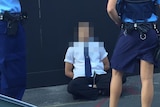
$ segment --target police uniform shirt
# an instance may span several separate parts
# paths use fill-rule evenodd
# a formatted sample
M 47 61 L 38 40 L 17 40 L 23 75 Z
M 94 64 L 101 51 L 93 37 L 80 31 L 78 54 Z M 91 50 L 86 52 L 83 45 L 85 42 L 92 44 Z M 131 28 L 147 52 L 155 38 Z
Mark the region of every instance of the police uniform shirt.
M 156 22 L 158 20 L 158 16 L 153 13 L 151 17 L 147 19 L 147 22 Z M 124 22 L 128 22 L 133 23 L 133 20 L 128 18 L 125 18 L 121 20 Z M 156 0 L 156 4 L 157 3 L 159 6 L 160 4 L 160 0 Z M 144 22 L 144 20 L 138 20 L 135 22 Z M 119 0 L 116 2 L 119 3 L 121 1 Z M 154 1 L 155 1 L 155 0 L 152 0 Z
M 65 57 L 64 62 L 67 62 L 73 64 L 74 68 L 73 70 L 74 74 L 74 75 L 73 79 L 79 77 L 84 77 L 85 75 L 85 68 L 84 51 L 84 46 L 85 42 L 74 42 L 72 47 L 69 47 L 66 53 Z M 92 76 L 93 76 L 95 71 L 96 73 L 97 74 L 106 74 L 106 72 L 104 70 L 104 65 L 102 61 L 108 54 L 108 51 L 107 53 L 102 42 L 90 42 L 88 43 L 89 45 L 89 55 L 91 63 L 92 72 Z
M 21 12 L 21 8 L 19 0 L 0 0 L 0 13 L 4 13 L 4 11 L 9 11 L 11 13 L 17 13 Z

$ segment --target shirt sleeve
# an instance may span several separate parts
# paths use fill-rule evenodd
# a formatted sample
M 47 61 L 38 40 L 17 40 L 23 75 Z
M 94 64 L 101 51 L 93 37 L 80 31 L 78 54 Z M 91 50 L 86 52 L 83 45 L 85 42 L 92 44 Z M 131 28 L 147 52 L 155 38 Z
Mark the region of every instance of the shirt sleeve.
M 73 47 L 69 47 L 67 50 L 65 57 L 64 62 L 67 62 L 73 64 L 74 54 Z
M 101 60 L 102 60 L 106 57 L 108 56 L 108 51 L 107 53 L 104 47 L 100 47 L 100 52 Z

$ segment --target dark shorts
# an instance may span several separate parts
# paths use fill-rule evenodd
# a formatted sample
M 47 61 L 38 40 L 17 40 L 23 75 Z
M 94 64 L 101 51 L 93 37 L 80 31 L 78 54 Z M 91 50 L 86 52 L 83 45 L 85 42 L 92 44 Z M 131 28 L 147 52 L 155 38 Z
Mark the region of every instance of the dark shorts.
M 150 63 L 155 64 L 154 57 L 154 53 L 156 46 L 157 48 L 158 42 L 158 38 L 156 33 L 155 30 L 152 30 L 148 31 L 147 36 L 146 34 L 146 39 L 144 40 L 141 39 L 138 31 L 134 31 L 131 33 L 126 35 L 123 30 L 122 30 L 120 34 L 115 48 L 111 59 L 111 68 L 115 69 L 122 72 L 132 73 L 138 70 L 137 69 L 137 68 L 139 65 L 140 60 L 144 60 Z

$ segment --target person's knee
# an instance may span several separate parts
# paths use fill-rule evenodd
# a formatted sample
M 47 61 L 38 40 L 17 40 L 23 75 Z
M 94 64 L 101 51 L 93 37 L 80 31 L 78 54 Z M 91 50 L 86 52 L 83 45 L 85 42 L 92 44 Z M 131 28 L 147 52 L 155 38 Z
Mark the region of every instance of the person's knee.
M 77 88 L 77 84 L 75 82 L 71 81 L 68 85 L 67 90 L 69 93 L 73 93 L 76 92 Z
M 112 77 L 116 77 L 121 78 L 123 77 L 123 73 L 117 70 L 113 69 L 112 72 Z

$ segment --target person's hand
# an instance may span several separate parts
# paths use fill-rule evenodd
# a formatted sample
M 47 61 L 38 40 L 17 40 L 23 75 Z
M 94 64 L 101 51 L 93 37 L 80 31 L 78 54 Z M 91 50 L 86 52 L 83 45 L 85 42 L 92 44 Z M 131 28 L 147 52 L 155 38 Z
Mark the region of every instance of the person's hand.
M 93 84 L 93 88 L 97 88 L 96 84 Z

